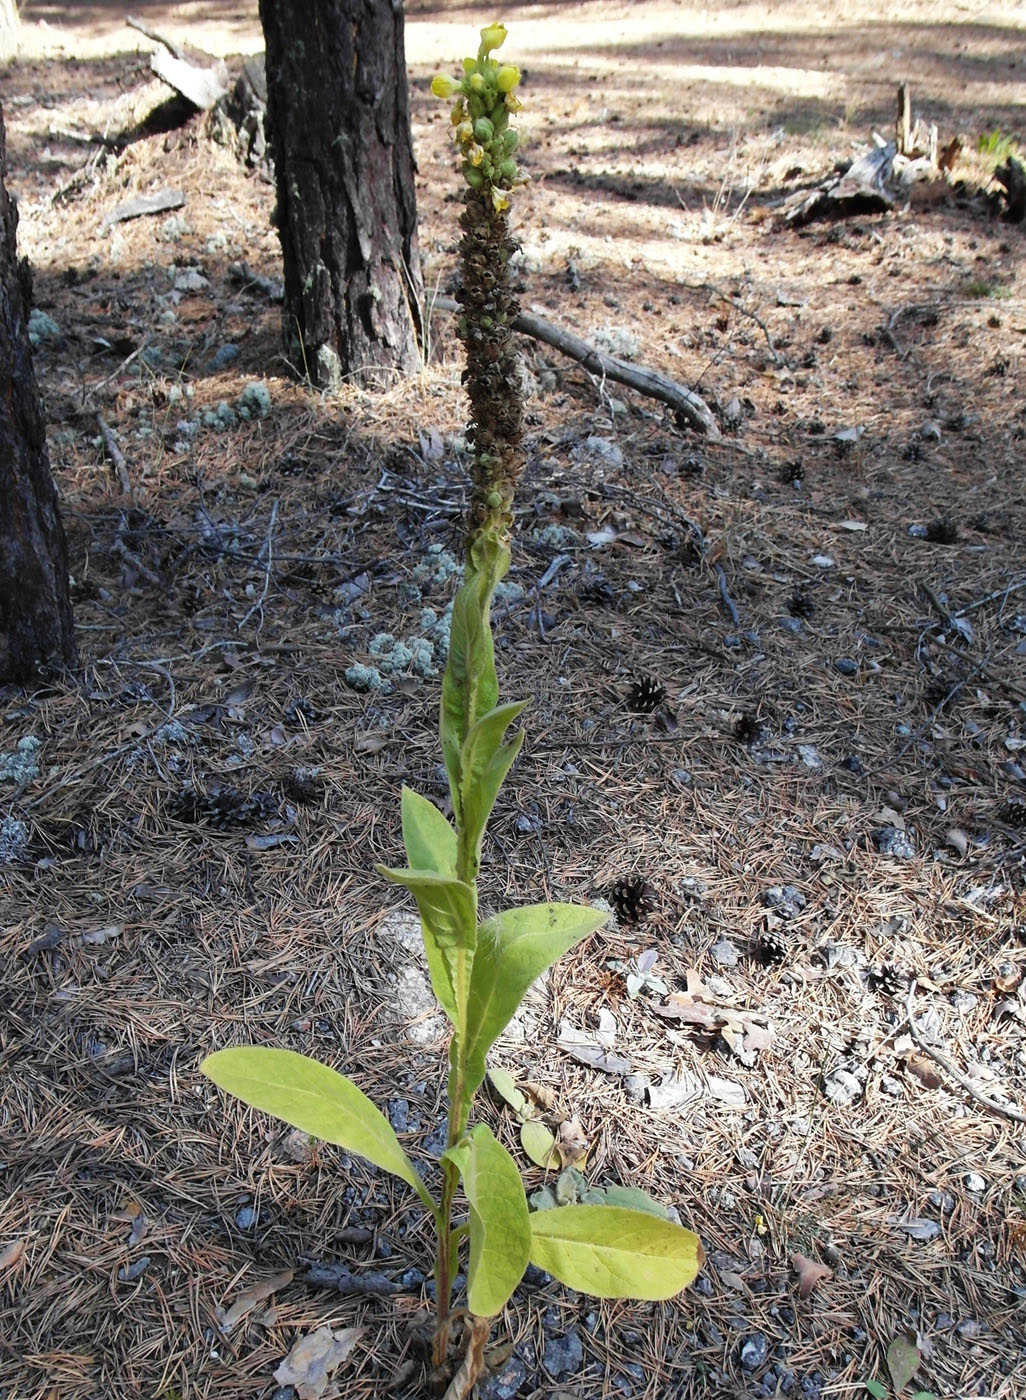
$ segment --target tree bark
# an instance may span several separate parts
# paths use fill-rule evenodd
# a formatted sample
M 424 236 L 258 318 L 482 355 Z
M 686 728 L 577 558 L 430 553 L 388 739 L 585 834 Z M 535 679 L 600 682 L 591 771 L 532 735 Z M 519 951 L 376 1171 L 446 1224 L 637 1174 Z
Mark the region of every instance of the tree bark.
M 372 386 L 415 371 L 419 363 L 418 340 L 421 328 L 422 280 L 417 239 L 413 159 L 401 0 L 259 0 L 265 40 L 269 128 L 277 191 L 276 219 L 283 252 L 285 293 L 283 324 L 285 353 L 292 367 L 321 387 L 333 387 L 344 377 Z
M 27 261 L 18 262 L 16 242 L 17 210 L 6 190 L 6 150 L 3 114 L 0 108 L 0 682 L 24 682 L 48 670 L 73 665 L 76 659 L 65 539 L 47 453 L 44 424 L 34 373 L 27 323 L 31 302 L 31 280 Z

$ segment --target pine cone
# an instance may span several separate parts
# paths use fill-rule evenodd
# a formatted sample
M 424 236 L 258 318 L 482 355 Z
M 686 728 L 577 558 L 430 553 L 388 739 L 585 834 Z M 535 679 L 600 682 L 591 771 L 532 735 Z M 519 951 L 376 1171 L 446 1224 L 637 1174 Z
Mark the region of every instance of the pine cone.
M 757 960 L 764 966 L 780 965 L 787 960 L 789 952 L 788 943 L 775 928 L 763 928 L 757 937 L 755 950 Z
M 651 714 L 664 704 L 667 696 L 666 688 L 656 679 L 647 675 L 640 675 L 632 684 L 627 697 L 627 705 L 634 713 Z
M 1026 801 L 1014 797 L 1002 803 L 997 812 L 998 819 L 1006 825 L 1020 829 L 1026 827 Z
M 756 713 L 746 713 L 739 718 L 734 727 L 734 734 L 739 742 L 749 745 L 759 743 L 765 736 L 765 726 Z
M 811 619 L 815 611 L 815 606 L 810 596 L 802 591 L 795 591 L 790 597 L 787 604 L 789 613 L 794 617 L 805 620 Z
M 623 923 L 630 924 L 637 922 L 651 912 L 652 904 L 652 892 L 643 877 L 636 875 L 622 877 L 615 881 L 609 892 L 609 901 L 618 917 Z
M 905 978 L 902 972 L 893 965 L 888 963 L 882 963 L 871 970 L 869 977 L 870 989 L 888 997 L 896 997 L 904 990 Z

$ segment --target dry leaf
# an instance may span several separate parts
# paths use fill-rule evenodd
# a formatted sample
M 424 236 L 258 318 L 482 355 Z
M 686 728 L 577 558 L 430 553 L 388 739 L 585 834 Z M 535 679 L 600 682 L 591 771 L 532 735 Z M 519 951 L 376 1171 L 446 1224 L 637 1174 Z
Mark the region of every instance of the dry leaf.
M 896 1392 L 900 1393 L 915 1374 L 922 1357 L 913 1334 L 901 1333 L 890 1343 L 886 1355 L 887 1366 Z
M 711 1002 L 713 997 L 696 968 L 688 968 L 686 974 L 687 996 L 696 1001 L 704 1001 Z
M 358 754 L 374 755 L 381 751 L 389 743 L 388 735 L 378 732 L 367 732 L 356 739 L 354 743 L 354 752 Z
M 285 844 L 300 844 L 297 836 L 286 833 L 275 833 L 263 835 L 259 835 L 252 833 L 247 833 L 245 837 L 245 845 L 248 850 L 258 852 L 272 849 Z
M 527 1080 L 524 1087 L 526 1092 L 539 1108 L 546 1112 L 552 1111 L 556 1100 L 555 1090 L 551 1086 L 532 1080 Z
M 820 1281 L 832 1277 L 833 1271 L 827 1266 L 812 1260 L 797 1251 L 791 1257 L 791 1263 L 799 1278 L 799 1297 L 803 1299 L 808 1298 L 813 1290 Z
M 557 1148 L 564 1167 L 575 1165 L 588 1156 L 591 1145 L 577 1120 L 565 1120 L 559 1125 Z
M 274 1275 L 265 1280 L 253 1284 L 241 1293 L 231 1307 L 226 1311 L 220 1308 L 215 1309 L 215 1318 L 221 1331 L 227 1335 L 237 1323 L 253 1309 L 279 1289 L 286 1286 L 293 1279 L 293 1271 L 287 1270 Z
M 21 1259 L 25 1251 L 27 1240 L 23 1238 L 14 1241 L 0 1252 L 0 1273 L 14 1267 Z
M 933 1090 L 943 1087 L 944 1080 L 938 1073 L 934 1062 L 927 1057 L 919 1054 L 910 1054 L 906 1060 L 906 1067 L 920 1082 L 926 1089 Z
M 946 833 L 946 841 L 961 857 L 965 858 L 967 854 L 969 845 L 969 841 L 965 832 L 958 828 L 951 828 Z
M 775 1037 L 775 1033 L 771 1025 L 762 1025 L 752 1020 L 745 1020 L 744 1025 L 744 1049 L 750 1053 L 769 1048 Z
M 331 1375 L 348 1356 L 365 1329 L 360 1326 L 333 1331 L 326 1325 L 296 1341 L 285 1360 L 274 1371 L 274 1378 L 282 1386 L 293 1385 L 301 1400 L 322 1400 L 326 1395 Z M 331 1394 L 338 1394 L 337 1389 L 333 1388 Z

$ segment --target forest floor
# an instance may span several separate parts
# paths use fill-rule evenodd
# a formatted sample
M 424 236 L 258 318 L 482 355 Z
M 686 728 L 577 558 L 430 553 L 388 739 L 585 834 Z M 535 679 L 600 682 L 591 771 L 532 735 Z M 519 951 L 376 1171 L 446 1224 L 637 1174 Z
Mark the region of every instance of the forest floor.
M 525 749 L 497 807 L 483 875 L 488 904 L 605 897 L 629 875 L 648 886 L 642 907 L 561 960 L 496 1060 L 537 1090 L 592 1182 L 645 1186 L 702 1236 L 708 1261 L 695 1285 L 669 1304 L 599 1305 L 532 1276 L 496 1330 L 514 1350 L 481 1392 L 488 1397 L 851 1397 L 915 1363 L 915 1388 L 943 1397 L 1026 1394 L 1026 757 L 1026 555 L 1023 228 L 1002 222 L 991 171 L 1023 127 L 1023 14 L 1011 5 L 849 3 L 836 21 L 811 4 L 662 4 L 505 5 L 509 57 L 523 66 L 528 188 L 514 201 L 526 308 L 697 390 L 718 415 L 718 441 L 679 427 L 663 408 L 525 339 L 530 443 L 511 581 L 496 618 L 503 695 L 532 695 Z M 345 1397 L 413 1394 L 408 1366 L 430 1240 L 418 1208 L 370 1169 L 225 1102 L 196 1069 L 206 1051 L 243 1040 L 302 1048 L 354 1074 L 420 1161 L 438 1150 L 444 1047 L 401 902 L 372 869 L 398 860 L 400 784 L 443 798 L 436 734 L 438 640 L 460 548 L 465 408 L 450 317 L 436 313 L 421 375 L 384 393 L 310 394 L 281 363 L 272 184 L 212 138 L 204 118 L 111 146 L 149 82 L 148 43 L 113 5 L 30 5 L 29 50 L 1 79 L 21 249 L 34 266 L 40 381 L 69 540 L 81 669 L 70 681 L 0 699 L 0 1396 L 3 1400 L 288 1399 L 272 1375 L 297 1338 L 325 1325 L 366 1329 L 333 1381 Z M 406 6 L 423 257 L 429 288 L 452 291 L 456 187 L 443 107 L 427 93 L 433 71 L 452 71 L 492 12 L 416 0 Z M 917 113 L 966 145 L 948 184 L 923 201 L 790 228 L 778 205 L 890 134 L 902 79 Z M 218 54 L 259 50 L 255 5 L 133 5 L 152 27 Z M 348 1296 L 304 1280 L 311 1260 L 400 1283 L 396 1296 Z M 122 223 L 107 218 L 128 198 L 171 188 L 185 193 L 182 207 Z M 502 1102 L 481 1109 L 539 1187 Z M 645 676 L 667 691 L 655 714 L 634 713 L 631 688 Z M 116 471 L 100 434 L 101 416 L 124 458 Z

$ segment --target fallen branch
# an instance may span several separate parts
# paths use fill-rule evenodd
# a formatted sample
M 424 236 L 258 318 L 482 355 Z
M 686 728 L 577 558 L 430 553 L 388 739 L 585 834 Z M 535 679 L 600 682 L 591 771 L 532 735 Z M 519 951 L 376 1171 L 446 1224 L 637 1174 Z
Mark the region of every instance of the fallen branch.
M 107 423 L 102 414 L 97 413 L 96 418 L 105 448 L 117 475 L 122 492 L 130 498 L 133 493 L 126 460 L 117 443 L 113 431 Z
M 905 1004 L 911 1038 L 917 1047 L 930 1058 L 976 1102 L 993 1113 L 1020 1124 L 1026 1124 L 1026 1115 L 1013 1107 L 1001 1103 L 981 1093 L 969 1077 L 956 1066 L 951 1059 L 924 1040 L 917 1027 L 912 1008 L 912 1001 L 917 983 L 914 977 L 910 985 Z
M 714 439 L 721 436 L 711 411 L 699 395 L 656 371 L 633 365 L 605 353 L 569 332 L 531 313 L 521 312 L 512 323 L 514 329 L 554 348 L 582 365 L 586 370 L 625 385 L 666 404 L 673 409 L 678 420 Z M 437 295 L 431 303 L 434 309 L 458 313 L 461 308 L 455 300 Z

